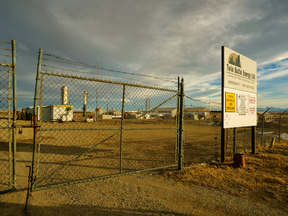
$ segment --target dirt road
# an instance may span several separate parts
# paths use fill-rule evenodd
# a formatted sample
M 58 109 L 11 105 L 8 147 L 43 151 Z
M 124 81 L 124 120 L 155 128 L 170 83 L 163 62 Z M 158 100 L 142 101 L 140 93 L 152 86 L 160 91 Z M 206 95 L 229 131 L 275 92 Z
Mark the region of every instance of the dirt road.
M 288 211 L 275 209 L 271 206 L 272 202 L 264 201 L 260 203 L 239 197 L 229 195 L 224 192 L 195 185 L 189 186 L 164 178 L 156 172 L 148 172 L 138 174 L 130 175 L 74 185 L 58 188 L 33 192 L 29 198 L 28 207 L 28 215 L 130 215 L 230 215 L 286 215 Z M 4 216 L 13 215 L 25 215 L 24 211 L 26 198 L 25 182 L 23 180 L 22 190 L 20 190 L 0 196 L 0 214 Z

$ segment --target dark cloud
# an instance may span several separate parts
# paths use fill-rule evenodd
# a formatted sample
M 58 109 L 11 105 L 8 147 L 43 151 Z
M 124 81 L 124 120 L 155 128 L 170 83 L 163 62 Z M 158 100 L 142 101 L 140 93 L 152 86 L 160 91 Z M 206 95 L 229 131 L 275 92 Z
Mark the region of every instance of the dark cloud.
M 273 61 L 276 55 L 286 57 L 288 38 L 287 39 L 288 28 L 287 1 L 271 1 L 267 0 L 243 1 L 224 1 L 156 0 L 135 1 L 131 0 L 120 0 L 46 1 L 19 1 L 4 1 L 1 5 L 1 13 L 0 40 L 7 40 L 15 39 L 18 44 L 18 76 L 24 81 L 19 84 L 19 89 L 25 89 L 25 82 L 32 84 L 35 77 L 31 78 L 36 71 L 38 49 L 43 48 L 45 53 L 52 53 L 59 56 L 96 65 L 96 58 L 100 58 L 100 66 L 125 71 L 168 77 L 175 77 L 183 75 L 187 81 L 203 75 L 209 76 L 220 71 L 220 51 L 222 44 L 261 63 Z M 199 97 L 210 94 L 209 86 L 206 94 L 198 92 Z M 204 91 L 200 87 L 198 91 Z M 31 92 L 33 88 L 31 84 Z

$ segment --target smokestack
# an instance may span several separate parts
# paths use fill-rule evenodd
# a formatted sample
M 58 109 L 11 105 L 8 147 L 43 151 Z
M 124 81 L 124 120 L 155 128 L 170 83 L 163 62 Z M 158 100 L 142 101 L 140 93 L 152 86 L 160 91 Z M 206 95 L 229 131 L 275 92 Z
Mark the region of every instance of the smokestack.
M 109 104 L 107 104 L 107 115 L 109 115 Z
M 87 100 L 87 96 L 88 94 L 85 90 L 84 92 L 84 99 L 83 104 L 84 102 L 83 111 L 83 116 L 86 117 L 86 112 Z
M 61 88 L 62 92 L 62 105 L 68 105 L 68 86 L 64 86 Z
M 146 101 L 146 110 L 148 113 L 149 109 L 150 103 L 149 105 L 150 100 L 148 98 Z
M 84 102 L 83 102 L 86 107 L 87 104 L 87 96 L 88 94 L 85 90 L 84 92 Z

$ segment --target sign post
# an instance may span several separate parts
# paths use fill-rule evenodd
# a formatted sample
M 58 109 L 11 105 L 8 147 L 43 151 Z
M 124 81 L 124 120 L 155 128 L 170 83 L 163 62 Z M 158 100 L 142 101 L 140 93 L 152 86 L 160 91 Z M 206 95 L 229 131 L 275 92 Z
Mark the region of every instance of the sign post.
M 222 60 L 221 64 L 222 70 L 222 116 L 221 139 L 221 162 L 226 162 L 226 142 L 225 129 L 229 128 L 246 127 L 255 127 L 257 124 L 257 62 L 242 55 L 222 45 L 221 56 Z M 255 153 L 255 134 L 252 134 L 252 153 Z M 255 133 L 255 128 L 251 130 Z

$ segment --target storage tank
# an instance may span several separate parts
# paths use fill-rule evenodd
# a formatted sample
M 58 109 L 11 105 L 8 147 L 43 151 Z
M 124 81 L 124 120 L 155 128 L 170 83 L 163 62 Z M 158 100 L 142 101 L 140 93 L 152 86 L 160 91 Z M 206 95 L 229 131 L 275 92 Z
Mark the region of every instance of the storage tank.
M 100 116 L 103 112 L 102 108 L 96 108 L 96 111 Z

